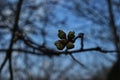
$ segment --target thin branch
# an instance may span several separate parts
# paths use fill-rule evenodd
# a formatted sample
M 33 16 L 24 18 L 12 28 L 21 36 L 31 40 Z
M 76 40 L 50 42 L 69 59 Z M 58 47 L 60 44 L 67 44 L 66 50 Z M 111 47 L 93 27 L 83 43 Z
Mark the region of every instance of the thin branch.
M 47 57 L 47 52 L 46 54 L 42 54 L 46 51 L 49 51 L 48 55 L 50 52 L 51 54 L 51 56 L 56 56 L 57 55 L 58 56 L 63 54 L 67 55 L 68 53 L 68 55 L 72 53 L 72 54 L 86 52 L 91 51 L 95 51 L 103 53 L 109 53 L 120 52 L 120 51 L 112 50 L 106 50 L 102 49 L 99 47 L 94 47 L 92 48 L 88 48 L 81 50 L 82 49 L 77 50 L 67 51 L 57 51 L 50 49 L 46 48 L 40 49 L 36 48 L 36 51 L 34 52 L 30 50 L 22 49 L 18 48 L 16 49 L 12 49 L 13 52 L 19 52 L 31 54 L 36 55 L 41 55 L 39 56 L 46 55 Z M 6 49 L 0 49 L 0 52 L 5 52 L 8 50 Z
M 83 67 L 87 67 L 79 61 L 71 54 L 70 53 L 71 58 L 81 66 Z
M 91 51 L 95 51 L 103 53 L 109 53 L 120 52 L 120 51 L 114 50 L 105 50 L 99 47 L 95 47 L 91 48 L 82 49 L 81 51 L 81 49 L 70 51 L 65 52 L 65 51 L 59 53 L 62 54 L 60 53 L 65 53 L 69 54 L 72 53 L 73 55 L 73 53 L 86 52 Z
M 16 14 L 14 27 L 13 31 L 16 31 L 18 29 L 18 25 L 20 17 L 21 9 L 23 1 L 24 0 L 19 0 L 17 6 Z
M 13 75 L 12 62 L 12 53 L 9 59 L 9 66 L 10 76 L 10 80 L 13 80 Z
M 107 0 L 108 6 L 109 15 L 110 19 L 109 20 L 109 25 L 112 31 L 114 43 L 117 51 L 118 49 L 119 51 L 119 37 L 117 33 L 117 25 L 116 27 L 114 16 L 115 18 L 113 11 L 112 6 L 113 8 L 111 1 L 112 0 Z M 120 56 L 118 53 L 118 58 Z
M 78 36 L 81 40 L 80 42 L 81 48 L 80 47 L 81 51 L 84 47 L 84 34 L 83 33 L 79 33 Z
M 23 49 L 12 49 L 13 52 L 18 52 L 22 53 L 35 55 L 40 56 L 44 55 L 39 51 L 40 52 L 34 52 L 29 50 Z M 1 49 L 0 52 L 6 52 L 8 50 L 6 49 Z
M 6 55 L 0 67 L 0 75 L 2 71 L 2 70 L 4 66 L 7 61 L 8 57 Z M 6 49 L 5 52 L 7 51 Z

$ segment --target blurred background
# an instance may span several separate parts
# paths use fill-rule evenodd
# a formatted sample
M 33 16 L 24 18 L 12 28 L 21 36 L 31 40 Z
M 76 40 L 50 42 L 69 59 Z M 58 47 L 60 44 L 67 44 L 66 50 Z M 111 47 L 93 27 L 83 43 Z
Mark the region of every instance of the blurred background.
M 70 31 L 75 31 L 75 36 L 79 33 L 84 33 L 85 36 L 84 41 L 84 48 L 89 48 L 98 46 L 106 50 L 120 50 L 120 0 L 23 0 L 20 16 L 19 23 L 19 27 L 21 30 L 23 35 L 24 33 L 26 38 L 26 35 L 30 40 L 36 44 L 43 46 L 46 48 L 50 49 L 57 50 L 57 49 L 54 44 L 55 41 L 58 40 L 57 34 L 59 29 L 63 30 L 67 33 Z M 119 76 L 116 76 L 120 74 L 120 54 L 110 53 L 105 54 L 98 51 L 79 52 L 75 54 L 73 53 L 74 57 L 79 61 L 87 67 L 84 67 L 75 62 L 69 55 L 52 56 L 52 57 L 47 56 L 30 54 L 24 53 L 17 51 L 19 52 L 11 52 L 13 53 L 12 58 L 12 62 L 14 79 L 17 80 L 114 80 L 111 78 L 107 78 L 112 76 L 116 80 L 120 80 Z M 0 60 L 0 65 L 1 65 L 7 52 L 2 50 L 7 49 L 10 47 L 8 47 L 10 43 L 13 26 L 15 22 L 15 17 L 17 8 L 17 4 L 20 0 L 0 0 Z M 0 80 L 9 80 L 10 75 L 9 72 L 8 66 L 8 62 L 7 62 L 2 71 L 0 75 L 1 79 Z M 24 43 L 21 39 L 14 44 L 13 49 L 16 48 L 23 49 L 32 51 L 33 49 L 26 45 Z M 78 39 L 75 43 L 75 48 L 71 50 L 75 50 L 80 48 L 80 43 Z

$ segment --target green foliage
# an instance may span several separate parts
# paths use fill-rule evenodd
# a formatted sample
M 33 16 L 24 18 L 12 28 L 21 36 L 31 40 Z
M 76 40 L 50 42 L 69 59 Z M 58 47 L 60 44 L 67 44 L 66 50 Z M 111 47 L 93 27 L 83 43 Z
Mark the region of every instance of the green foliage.
M 58 30 L 58 38 L 59 36 L 60 40 L 55 41 L 55 46 L 56 46 L 58 50 L 63 50 L 66 46 L 67 49 L 71 49 L 75 47 L 74 46 L 75 32 L 74 31 L 70 31 L 67 36 L 66 38 L 66 33 L 62 30 Z
M 74 44 L 72 42 L 68 42 L 66 46 L 67 49 L 71 49 L 74 48 Z
M 64 45 L 68 44 L 67 43 L 67 40 L 65 39 L 61 39 L 60 42 Z
M 66 33 L 62 30 L 58 30 L 58 37 L 61 39 L 66 39 Z
M 63 45 L 63 42 L 62 44 L 60 40 L 59 40 L 55 42 L 55 44 L 57 48 L 57 49 L 62 50 L 64 49 L 65 45 Z
M 74 31 L 70 31 L 68 34 L 68 40 L 72 40 L 71 41 L 75 38 L 75 32 Z

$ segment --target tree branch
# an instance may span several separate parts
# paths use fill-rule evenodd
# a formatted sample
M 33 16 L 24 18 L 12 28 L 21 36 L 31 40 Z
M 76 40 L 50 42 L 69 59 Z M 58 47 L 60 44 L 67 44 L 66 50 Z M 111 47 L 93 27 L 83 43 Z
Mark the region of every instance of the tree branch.
M 100 47 L 92 47 L 92 48 L 86 48 L 82 50 L 81 49 L 78 49 L 78 50 L 72 50 L 72 51 L 56 51 L 52 49 L 49 49 L 49 48 L 43 48 L 43 49 L 36 48 L 36 51 L 34 52 L 30 50 L 26 50 L 26 49 L 21 49 L 22 48 L 12 49 L 13 52 L 29 53 L 28 54 L 32 54 L 32 55 L 39 55 L 39 56 L 43 56 L 46 55 L 47 56 L 47 54 L 51 55 L 51 56 L 59 56 L 59 55 L 62 55 L 62 54 L 69 55 L 69 54 L 82 53 L 82 52 L 88 52 L 88 51 L 97 51 L 97 52 L 101 52 L 101 53 L 114 53 L 114 52 L 120 52 L 120 51 L 117 51 L 117 50 L 105 50 L 100 48 Z M 7 51 L 7 49 L 0 49 L 0 52 L 6 52 Z M 45 51 L 49 51 L 49 53 L 45 53 Z M 49 54 L 50 52 L 51 54 Z M 45 54 L 44 53 L 45 53 Z
M 12 57 L 11 59 L 12 55 L 12 48 L 14 44 L 15 32 L 16 32 L 18 28 L 18 24 L 20 15 L 21 8 L 23 0 L 19 0 L 18 5 L 17 3 L 17 8 L 16 13 L 15 22 L 13 26 L 12 35 L 10 42 L 9 48 L 8 49 L 6 53 L 7 53 L 5 57 L 1 66 L 0 67 L 0 74 L 4 66 L 7 61 L 8 60 L 9 60 L 9 64 L 10 76 L 10 80 L 13 80 L 12 65 Z
M 79 61 L 71 54 L 70 53 L 71 58 L 81 66 L 83 67 L 87 67 Z
M 9 66 L 10 76 L 10 80 L 13 80 L 13 75 L 12 62 L 12 55 L 10 55 L 9 62 Z

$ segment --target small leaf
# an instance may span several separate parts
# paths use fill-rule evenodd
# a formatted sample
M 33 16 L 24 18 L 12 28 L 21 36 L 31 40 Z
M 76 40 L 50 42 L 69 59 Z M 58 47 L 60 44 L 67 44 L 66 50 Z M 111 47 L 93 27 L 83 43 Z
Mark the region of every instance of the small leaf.
M 60 42 L 64 45 L 68 44 L 67 43 L 67 40 L 65 39 L 61 39 Z
M 58 37 L 61 39 L 66 39 L 66 33 L 62 30 L 58 30 Z
M 65 45 L 64 46 L 61 42 L 61 40 L 59 40 L 55 42 L 55 44 L 57 48 L 57 49 L 62 50 L 64 49 Z
M 66 46 L 68 48 L 66 49 L 70 49 L 74 48 L 74 44 L 72 42 L 68 42 Z
M 75 32 L 74 31 L 70 31 L 68 34 L 68 40 L 73 40 L 75 37 Z

